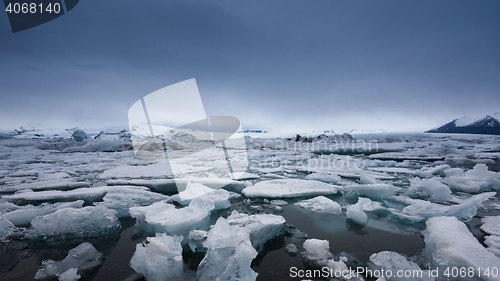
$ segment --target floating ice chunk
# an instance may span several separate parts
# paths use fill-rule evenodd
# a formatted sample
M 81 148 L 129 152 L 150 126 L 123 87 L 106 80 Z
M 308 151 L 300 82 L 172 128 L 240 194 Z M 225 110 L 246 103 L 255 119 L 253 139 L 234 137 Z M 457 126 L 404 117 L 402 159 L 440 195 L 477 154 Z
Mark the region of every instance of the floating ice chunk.
M 51 214 L 34 218 L 31 222 L 31 227 L 28 231 L 25 238 L 28 240 L 58 240 L 78 238 L 85 238 L 99 236 L 109 234 L 120 230 L 121 226 L 119 221 L 115 215 L 115 211 L 100 206 L 94 207 L 88 207 L 77 209 L 71 208 L 59 209 Z
M 289 244 L 287 245 L 286 245 L 285 249 L 287 253 L 291 256 L 295 256 L 295 255 L 299 254 L 299 251 L 296 245 L 294 244 Z
M 188 183 L 185 190 L 176 195 L 172 196 L 172 200 L 179 202 L 182 205 L 187 206 L 195 198 L 199 198 L 205 200 L 211 201 L 214 205 L 217 210 L 221 209 L 225 209 L 231 206 L 229 199 L 230 194 L 227 190 L 219 189 L 215 190 L 204 185 L 199 183 Z
M 476 164 L 473 169 L 466 172 L 465 176 L 473 179 L 477 181 L 482 190 L 492 189 L 495 190 L 500 190 L 500 173 L 489 171 L 487 165 L 480 163 L 482 164 Z
M 10 221 L 4 218 L 0 218 L 0 242 L 5 241 L 7 241 L 9 238 L 14 232 L 16 228 L 15 227 Z
M 87 139 L 87 135 L 84 131 L 80 130 L 75 130 L 72 135 L 73 139 L 77 142 L 81 142 Z
M 359 183 L 362 184 L 376 184 L 379 182 L 376 179 L 368 174 L 364 173 L 361 173 L 360 175 L 360 179 Z
M 38 206 L 26 206 L 2 215 L 1 217 L 6 218 L 16 226 L 22 226 L 29 225 L 34 217 L 46 215 L 54 212 L 59 209 L 68 208 L 82 208 L 84 202 L 83 200 L 79 200 L 75 202 L 65 203 L 58 203 L 52 204 L 48 203 L 44 203 Z
M 122 140 L 121 139 L 115 140 L 105 140 L 93 139 L 89 139 L 84 141 L 82 146 L 78 146 L 68 147 L 62 150 L 63 153 L 86 152 L 114 152 L 127 150 L 131 150 L 132 146 L 131 142 Z
M 375 253 L 370 256 L 368 265 L 369 269 L 375 271 L 379 271 L 383 268 L 386 272 L 390 272 L 394 274 L 393 276 L 386 275 L 385 280 L 389 281 L 394 280 L 405 280 L 412 281 L 423 280 L 430 281 L 435 279 L 429 276 L 429 272 L 423 270 L 415 263 L 411 261 L 408 261 L 405 257 L 398 253 L 389 251 L 382 251 L 384 252 Z M 396 276 L 395 272 L 410 273 L 408 277 L 402 276 Z
M 275 200 L 271 200 L 270 203 L 271 205 L 280 206 L 284 206 L 288 205 L 288 202 L 284 200 L 276 199 Z
M 109 185 L 130 185 L 145 186 L 151 188 L 152 190 L 166 194 L 178 193 L 178 192 L 186 189 L 188 182 L 195 183 L 200 183 L 208 187 L 215 189 L 222 188 L 229 191 L 240 192 L 248 185 L 244 182 L 221 178 L 177 178 L 175 179 L 154 179 L 150 180 L 144 179 L 126 179 L 108 180 L 105 182 Z
M 199 230 L 191 230 L 188 236 L 189 242 L 189 247 L 191 248 L 192 252 L 205 252 L 205 250 L 203 246 L 203 242 L 207 239 L 208 232 L 207 231 Z
M 432 202 L 446 202 L 450 200 L 451 196 L 451 191 L 449 187 L 443 184 L 435 179 L 424 179 L 422 180 L 418 178 L 410 179 L 410 187 L 408 190 L 410 194 L 414 194 L 421 198 L 426 199 Z
M 2 187 L 2 192 L 13 192 L 27 190 L 37 190 L 35 191 L 44 190 L 73 190 L 71 189 L 90 187 L 90 185 L 88 182 L 84 181 L 77 182 L 73 179 L 63 178 L 58 179 L 50 179 L 38 181 L 30 183 L 25 183 L 8 186 Z
M 322 267 L 327 265 L 329 260 L 333 258 L 332 254 L 329 250 L 329 241 L 327 240 L 312 239 L 308 239 L 303 243 L 303 247 L 305 251 L 301 253 L 301 256 L 306 263 L 313 267 Z
M 498 280 L 498 276 L 493 277 L 492 275 L 488 276 L 484 274 L 487 268 L 490 272 L 492 268 L 497 268 L 500 264 L 500 259 L 484 248 L 470 232 L 465 224 L 459 221 L 454 217 L 434 217 L 427 220 L 426 224 L 427 226 L 423 232 L 425 241 L 424 255 L 428 258 L 432 266 L 442 267 L 442 269 L 454 267 L 459 267 L 467 268 L 471 267 L 481 271 L 481 277 L 484 280 Z M 455 280 L 470 280 L 470 277 L 461 278 L 458 275 Z
M 435 175 L 444 176 L 447 170 L 451 169 L 452 168 L 448 165 L 444 164 L 443 165 L 439 165 L 434 167 L 432 167 L 425 169 L 420 170 L 415 172 L 415 175 L 422 177 L 429 178 Z
M 257 256 L 257 252 L 251 245 L 248 232 L 244 229 L 230 225 L 225 219 L 221 217 L 217 221 L 213 227 L 208 233 L 208 237 L 203 245 L 209 249 L 198 267 L 196 280 L 230 280 L 251 281 L 256 280 L 257 273 L 252 270 L 250 266 L 253 259 Z
M 498 257 L 500 257 L 500 216 L 493 216 L 495 217 L 489 216 L 491 217 L 484 217 L 482 220 L 483 225 L 479 228 L 483 231 L 491 235 L 486 237 L 485 238 L 485 244 L 488 245 L 488 250 L 493 253 Z
M 42 262 L 42 268 L 37 271 L 34 278 L 37 280 L 50 280 L 57 277 L 62 281 L 65 280 L 78 280 L 70 278 L 77 278 L 77 275 L 82 275 L 103 263 L 104 259 L 104 255 L 97 251 L 92 244 L 85 242 L 70 250 L 69 251 L 67 257 L 62 260 L 63 261 L 46 260 Z
M 444 182 L 449 185 L 452 189 L 465 192 L 475 193 L 486 190 L 500 190 L 500 173 L 489 171 L 487 166 L 484 164 L 476 164 L 473 169 L 463 173 L 461 169 L 457 168 L 445 171 L 446 175 Z
M 323 196 L 319 196 L 314 198 L 306 200 L 303 200 L 296 203 L 295 204 L 303 208 L 308 209 L 309 209 L 314 212 L 328 214 L 341 214 L 342 209 L 340 205 L 336 202 Z
M 81 277 L 82 276 L 78 274 L 78 269 L 76 268 L 71 268 L 61 273 L 56 274 L 57 278 L 58 276 L 59 281 L 76 281 L 80 279 Z
M 184 279 L 182 251 L 182 247 L 180 242 L 184 239 L 180 236 L 168 236 L 164 234 L 156 234 L 156 237 L 150 237 L 146 238 L 146 243 L 140 243 L 136 245 L 136 250 L 130 262 L 130 266 L 137 272 L 143 274 L 147 281 L 183 281 Z
M 317 181 L 296 179 L 278 179 L 274 180 L 262 181 L 252 186 L 247 187 L 241 192 L 246 196 L 250 198 L 258 197 L 275 198 L 288 198 L 306 196 L 311 196 L 335 194 L 342 188 L 340 186 L 332 185 Z
M 490 217 L 485 217 L 481 220 L 483 224 L 480 228 L 482 230 L 487 233 L 491 235 L 496 235 L 500 236 L 500 216 L 488 216 Z
M 360 225 L 361 226 L 365 226 L 368 224 L 369 220 L 367 215 L 364 211 L 363 209 L 363 205 L 369 201 L 364 200 L 367 198 L 359 198 L 357 203 L 348 207 L 346 213 L 347 218 Z
M 233 211 L 226 221 L 232 226 L 236 226 L 245 230 L 249 233 L 251 244 L 258 252 L 262 251 L 265 243 L 269 240 L 277 236 L 284 234 L 285 230 L 285 220 L 282 216 L 269 214 L 261 214 L 249 215 L 236 212 L 238 211 Z
M 99 206 L 101 205 L 113 210 L 117 211 L 117 217 L 129 217 L 129 209 L 132 207 L 142 206 L 146 206 L 158 201 L 165 200 L 169 198 L 168 196 L 156 193 L 146 190 L 142 188 L 130 186 L 113 186 L 113 188 L 109 189 L 104 197 L 102 202 L 95 202 L 94 205 Z
M 368 197 L 372 199 L 379 200 L 385 197 L 393 195 L 395 191 L 401 190 L 400 188 L 389 184 L 364 184 L 360 185 L 349 185 L 344 187 L 344 190 L 349 191 L 355 191 L 358 195 Z
M 397 216 L 404 219 L 415 222 L 420 222 L 432 217 L 441 216 L 452 216 L 456 217 L 462 221 L 469 221 L 477 213 L 477 209 L 483 202 L 496 195 L 495 191 L 486 193 L 475 195 L 463 201 L 459 204 L 449 206 L 437 204 L 422 200 L 412 200 L 412 204 L 404 208 L 401 212 L 391 209 L 391 212 Z
M 172 178 L 171 170 L 168 164 L 164 163 L 157 163 L 144 166 L 120 166 L 109 169 L 104 171 L 98 178 L 102 180 L 113 179 L 141 179 L 149 178 L 153 179 L 168 178 Z
M 2 199 L 8 202 L 12 202 L 18 204 L 27 204 L 31 203 L 65 201 L 73 201 L 81 199 L 87 202 L 93 202 L 102 199 L 107 192 L 123 192 L 128 191 L 133 192 L 140 189 L 145 190 L 149 190 L 145 187 L 133 186 L 99 186 L 101 187 L 82 188 L 66 191 L 51 190 L 34 192 L 30 191 L 21 192 L 11 195 L 6 195 L 2 196 Z
M 305 178 L 308 180 L 315 180 L 327 183 L 337 184 L 342 181 L 340 177 L 337 174 L 329 172 L 324 171 L 320 171 L 320 172 L 313 173 L 306 176 Z
M 173 205 L 163 201 L 157 202 L 149 206 L 141 207 L 132 207 L 129 211 L 132 217 L 136 218 L 136 227 L 137 227 L 149 233 L 165 233 L 168 235 L 180 235 L 184 236 L 183 244 L 188 243 L 188 235 L 191 230 L 208 230 L 210 223 L 210 212 L 215 208 L 212 202 L 196 198 L 186 207 L 178 209 Z

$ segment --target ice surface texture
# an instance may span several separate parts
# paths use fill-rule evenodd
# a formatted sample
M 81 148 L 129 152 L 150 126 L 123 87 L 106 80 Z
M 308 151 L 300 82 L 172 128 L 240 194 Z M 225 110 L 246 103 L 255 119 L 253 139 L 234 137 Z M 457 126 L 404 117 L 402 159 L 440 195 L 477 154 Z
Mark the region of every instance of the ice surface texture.
M 180 243 L 183 239 L 181 236 L 168 236 L 165 234 L 156 234 L 156 237 L 150 237 L 146 238 L 146 242 L 137 244 L 135 252 L 130 262 L 130 266 L 137 272 L 143 274 L 148 281 L 184 281 L 183 263 L 182 256 L 182 247 Z
M 252 270 L 250 266 L 253 259 L 257 256 L 257 252 L 251 245 L 249 234 L 245 229 L 231 225 L 223 218 L 219 218 L 214 226 L 208 233 L 208 237 L 204 244 L 208 251 L 198 267 L 197 274 L 197 280 L 203 281 L 208 280 L 228 280 L 251 281 L 256 280 L 257 273 Z
M 500 264 L 500 259 L 481 245 L 468 229 L 466 225 L 454 217 L 434 217 L 426 221 L 427 228 L 423 231 L 425 238 L 425 246 L 424 253 L 433 266 L 438 266 L 443 268 L 450 267 L 467 267 L 480 268 L 481 272 L 481 277 L 485 280 L 498 280 L 499 277 L 485 276 L 484 273 L 487 269 L 498 268 Z M 458 278 L 455 280 L 471 280 L 470 276 L 462 279 Z
M 104 260 L 104 255 L 99 252 L 89 242 L 84 242 L 69 251 L 67 257 L 61 261 L 46 260 L 42 262 L 42 268 L 38 270 L 35 276 L 35 280 L 50 280 L 55 277 L 62 281 L 67 280 L 76 280 L 77 276 L 89 271 L 102 264 Z
M 27 240 L 59 240 L 79 238 L 85 238 L 99 236 L 108 234 L 121 230 L 121 225 L 114 211 L 101 206 L 95 207 L 90 206 L 79 209 L 70 208 L 60 209 L 51 214 L 34 218 L 31 223 L 31 228 L 29 228 L 25 238 Z
M 258 197 L 275 198 L 288 198 L 304 196 L 311 196 L 335 194 L 341 189 L 341 187 L 324 183 L 322 182 L 311 180 L 289 179 L 275 179 L 277 180 L 262 181 L 252 186 L 247 187 L 241 192 L 246 196 L 250 198 Z

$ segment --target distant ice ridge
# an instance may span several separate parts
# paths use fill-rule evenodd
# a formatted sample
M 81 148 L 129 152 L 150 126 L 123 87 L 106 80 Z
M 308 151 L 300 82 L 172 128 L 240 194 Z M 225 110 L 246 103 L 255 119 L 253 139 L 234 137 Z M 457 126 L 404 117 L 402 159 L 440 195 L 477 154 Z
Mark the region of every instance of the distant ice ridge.
M 140 243 L 136 245 L 136 250 L 130 262 L 130 266 L 137 272 L 143 274 L 147 281 L 185 281 L 184 277 L 181 240 L 183 240 L 182 236 L 169 236 L 157 233 L 155 237 L 147 237 L 145 243 Z
M 41 281 L 52 280 L 54 277 L 61 281 L 74 281 L 79 280 L 82 275 L 100 265 L 104 262 L 104 255 L 99 252 L 87 241 L 68 251 L 68 256 L 61 261 L 45 260 L 42 263 L 42 268 L 38 270 L 34 278 Z
M 433 217 L 426 221 L 427 228 L 423 231 L 425 238 L 425 245 L 424 254 L 430 262 L 432 266 L 436 266 L 441 268 L 440 272 L 444 272 L 448 268 L 456 267 L 461 268 L 475 268 L 476 276 L 480 275 L 476 270 L 480 270 L 482 280 L 495 281 L 499 280 L 499 276 L 485 275 L 486 269 L 491 272 L 492 268 L 498 268 L 500 264 L 500 259 L 481 245 L 468 229 L 466 225 L 454 217 Z M 471 280 L 471 277 L 461 277 L 459 275 L 452 277 L 456 280 Z

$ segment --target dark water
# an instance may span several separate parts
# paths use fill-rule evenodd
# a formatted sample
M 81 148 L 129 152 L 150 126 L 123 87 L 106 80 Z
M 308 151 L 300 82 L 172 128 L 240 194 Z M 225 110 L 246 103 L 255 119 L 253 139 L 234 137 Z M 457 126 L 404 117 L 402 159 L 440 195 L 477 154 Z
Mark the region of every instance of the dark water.
M 308 234 L 308 238 L 325 239 L 330 240 L 330 251 L 335 255 L 345 252 L 357 261 L 365 263 L 371 254 L 386 250 L 395 251 L 409 256 L 420 253 L 424 246 L 423 237 L 415 234 L 411 235 L 399 234 L 369 227 L 362 228 L 348 222 L 344 215 L 326 215 L 316 214 L 288 204 L 282 214 L 286 219 L 287 223 L 291 223 L 298 229 Z M 0 281 L 23 281 L 32 280 L 42 261 L 46 259 L 62 260 L 70 249 L 83 242 L 82 240 L 75 240 L 56 243 L 34 243 L 30 244 L 17 242 L 2 245 L 2 257 L 0 261 L 4 272 L 0 272 Z M 142 241 L 144 237 L 135 235 L 134 219 L 122 219 L 122 232 L 115 235 L 87 240 L 107 257 L 102 266 L 82 277 L 82 281 L 108 281 L 123 280 L 134 276 L 135 271 L 129 267 L 129 262 L 135 251 L 136 244 Z M 282 235 L 267 242 L 264 251 L 253 261 L 252 268 L 259 273 L 257 280 L 298 280 L 290 277 L 290 267 L 296 267 L 302 269 L 306 268 L 299 256 L 289 256 L 285 250 L 285 246 L 290 243 L 295 244 L 302 252 L 303 239 L 292 238 Z M 203 257 L 202 254 L 193 255 L 187 252 L 184 257 L 185 262 L 186 280 L 193 280 L 196 273 L 188 268 L 195 269 Z M 12 260 L 18 260 L 17 265 Z M 9 267 L 10 262 L 10 270 L 5 272 Z

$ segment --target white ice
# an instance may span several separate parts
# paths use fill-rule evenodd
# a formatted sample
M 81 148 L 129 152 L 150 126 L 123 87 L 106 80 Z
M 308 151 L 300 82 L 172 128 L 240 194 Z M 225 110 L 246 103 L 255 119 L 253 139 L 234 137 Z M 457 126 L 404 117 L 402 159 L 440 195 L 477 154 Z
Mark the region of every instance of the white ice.
M 384 251 L 372 254 L 369 259 L 368 267 L 371 270 L 380 272 L 383 268 L 386 272 L 390 271 L 394 276 L 389 276 L 387 273 L 385 280 L 390 281 L 392 280 L 397 281 L 401 280 L 416 281 L 422 280 L 423 281 L 430 281 L 435 279 L 429 276 L 429 272 L 423 270 L 415 263 L 409 260 L 401 254 L 395 252 L 389 251 Z M 409 277 L 401 276 L 395 276 L 398 271 L 405 273 L 409 273 Z
M 313 267 L 322 267 L 327 265 L 329 260 L 333 258 L 332 254 L 329 250 L 329 241 L 327 240 L 311 239 L 307 239 L 303 244 L 304 252 L 301 253 L 301 256 L 306 263 Z
M 79 209 L 69 208 L 59 209 L 53 213 L 47 215 L 36 217 L 31 221 L 31 227 L 29 228 L 25 238 L 28 240 L 55 240 L 81 238 L 85 238 L 99 236 L 108 234 L 121 230 L 121 225 L 114 211 L 102 206 L 94 207 L 89 206 Z
M 410 179 L 410 186 L 408 190 L 409 194 L 417 196 L 423 199 L 427 199 L 432 202 L 448 202 L 451 198 L 451 191 L 449 187 L 435 179 L 424 179 L 422 180 L 418 178 Z
M 208 250 L 198 267 L 196 280 L 228 280 L 251 281 L 256 280 L 257 274 L 250 266 L 253 259 L 257 256 L 257 252 L 251 245 L 249 234 L 245 229 L 231 225 L 221 216 L 213 227 L 208 233 L 207 239 L 203 244 Z
M 252 246 L 258 251 L 262 251 L 265 243 L 269 240 L 284 233 L 285 229 L 285 220 L 282 216 L 270 214 L 259 214 L 249 215 L 233 211 L 226 221 L 231 225 L 243 229 L 248 232 Z
M 312 180 L 288 179 L 277 179 L 275 180 L 262 181 L 252 186 L 245 187 L 242 192 L 246 197 L 253 198 L 257 197 L 276 198 L 289 198 L 305 196 L 311 196 L 335 194 L 343 187 Z
M 466 225 L 454 217 L 434 217 L 427 220 L 426 224 L 427 228 L 423 231 L 425 238 L 425 245 L 424 254 L 432 266 L 439 266 L 443 273 L 446 268 L 457 267 L 467 268 L 472 267 L 477 270 L 481 270 L 481 277 L 485 280 L 498 280 L 498 276 L 494 277 L 485 275 L 486 268 L 490 271 L 500 265 L 500 259 L 481 245 L 468 229 Z M 470 277 L 461 278 L 458 275 L 455 280 L 470 280 Z
M 485 244 L 488 245 L 488 250 L 493 253 L 500 258 L 500 216 L 488 216 L 481 219 L 483 225 L 479 228 L 490 236 L 485 236 Z
M 388 184 L 381 183 L 377 184 L 369 184 L 351 185 L 345 186 L 344 189 L 346 191 L 355 191 L 358 195 L 368 197 L 375 200 L 380 200 L 385 197 L 393 195 L 397 191 L 401 188 Z
M 130 262 L 130 266 L 137 272 L 143 274 L 147 281 L 185 281 L 184 277 L 181 241 L 184 239 L 180 236 L 168 236 L 162 233 L 163 234 L 156 234 L 156 237 L 147 237 L 145 243 L 140 243 L 136 245 L 136 250 Z
M 102 264 L 104 260 L 104 255 L 96 250 L 93 245 L 87 242 L 85 242 L 70 250 L 69 251 L 67 257 L 60 261 L 55 261 L 50 259 L 42 261 L 42 268 L 37 271 L 34 278 L 37 280 L 50 280 L 57 276 L 60 281 L 67 280 L 72 277 L 76 277 L 76 275 L 81 275 Z
M 323 196 L 320 196 L 309 199 L 300 201 L 296 203 L 295 204 L 303 208 L 308 209 L 312 211 L 317 213 L 330 214 L 341 214 L 342 209 L 340 205 L 336 202 Z
M 476 215 L 478 207 L 485 201 L 496 195 L 496 192 L 488 192 L 486 193 L 478 194 L 464 200 L 456 205 L 443 205 L 429 202 L 429 201 L 414 199 L 416 200 L 410 200 L 411 204 L 405 207 L 401 211 L 390 209 L 393 214 L 404 220 L 407 220 L 413 222 L 420 222 L 432 217 L 441 216 L 452 216 L 456 217 L 462 221 L 469 221 L 472 217 Z
M 230 207 L 229 197 L 230 193 L 223 189 L 213 189 L 206 186 L 200 183 L 191 183 L 189 182 L 186 187 L 186 189 L 171 197 L 175 201 L 179 203 L 184 206 L 188 206 L 193 199 L 197 198 L 210 201 L 213 203 L 216 210 L 223 209 Z
M 363 209 L 363 205 L 371 200 L 364 198 L 359 198 L 357 203 L 348 207 L 346 213 L 347 218 L 351 220 L 361 226 L 365 226 L 369 223 L 369 219 L 367 215 Z
M 180 235 L 184 237 L 183 244 L 187 244 L 189 232 L 192 230 L 208 230 L 210 223 L 210 212 L 215 208 L 213 203 L 209 201 L 197 199 L 194 199 L 189 206 L 178 209 L 174 207 L 174 205 L 164 201 L 160 201 L 144 207 L 132 207 L 129 211 L 131 216 L 136 218 L 136 226 L 141 229 L 149 233 L 165 233 L 168 235 Z

